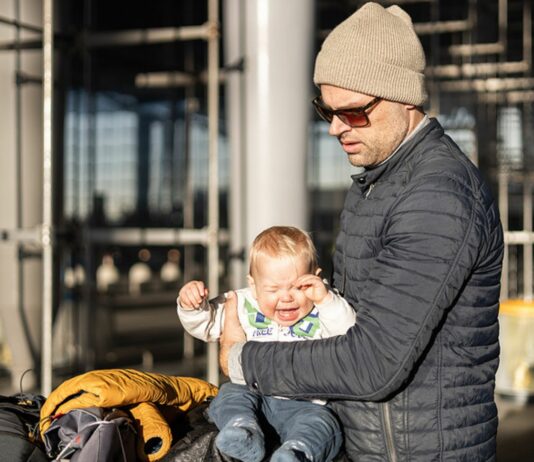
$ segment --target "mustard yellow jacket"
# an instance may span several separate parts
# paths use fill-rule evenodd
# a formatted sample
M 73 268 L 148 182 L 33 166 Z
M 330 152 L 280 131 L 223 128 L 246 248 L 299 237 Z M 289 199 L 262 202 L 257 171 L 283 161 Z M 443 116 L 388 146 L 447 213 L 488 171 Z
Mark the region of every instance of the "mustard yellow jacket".
M 54 416 L 64 414 L 74 409 L 92 407 L 112 408 L 127 406 L 137 425 L 138 433 L 138 455 L 141 459 L 153 462 L 162 458 L 171 449 L 172 437 L 169 424 L 160 411 L 163 406 L 168 411 L 170 407 L 178 411 L 186 412 L 211 397 L 217 395 L 218 388 L 202 379 L 170 376 L 160 374 L 143 372 L 130 369 L 111 369 L 93 371 L 71 378 L 63 383 L 51 393 L 42 407 L 40 429 L 42 437 L 49 426 Z M 145 454 L 144 447 L 146 442 L 154 437 L 161 438 L 162 446 L 155 454 Z M 164 414 L 169 419 L 169 411 Z

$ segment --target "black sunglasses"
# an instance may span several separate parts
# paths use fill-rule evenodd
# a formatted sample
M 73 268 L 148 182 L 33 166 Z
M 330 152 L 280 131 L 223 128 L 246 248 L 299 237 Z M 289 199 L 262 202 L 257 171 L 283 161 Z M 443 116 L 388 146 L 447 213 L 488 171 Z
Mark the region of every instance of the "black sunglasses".
M 321 118 L 331 124 L 334 116 L 337 116 L 343 123 L 352 127 L 367 127 L 370 123 L 367 112 L 370 109 L 379 102 L 381 101 L 381 97 L 376 97 L 364 106 L 334 110 L 325 105 L 320 96 L 317 96 L 312 102 L 317 112 Z

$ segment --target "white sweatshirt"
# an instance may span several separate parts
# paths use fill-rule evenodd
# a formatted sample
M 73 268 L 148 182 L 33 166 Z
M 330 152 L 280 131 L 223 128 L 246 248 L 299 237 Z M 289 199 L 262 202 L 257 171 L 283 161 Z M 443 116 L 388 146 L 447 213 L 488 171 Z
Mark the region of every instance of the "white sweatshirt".
M 319 305 L 315 305 L 309 314 L 292 326 L 288 327 L 280 326 L 273 320 L 266 317 L 261 311 L 249 288 L 236 290 L 238 316 L 248 341 L 299 341 L 324 338 L 344 334 L 356 322 L 356 313 L 344 299 L 334 292 L 330 291 L 330 301 Z M 219 305 L 212 324 L 207 333 L 210 322 L 210 312 L 205 310 L 188 310 L 183 308 L 178 304 L 177 311 L 183 326 L 189 334 L 201 340 L 209 342 L 217 341 L 221 334 L 221 329 L 224 322 L 224 304 Z

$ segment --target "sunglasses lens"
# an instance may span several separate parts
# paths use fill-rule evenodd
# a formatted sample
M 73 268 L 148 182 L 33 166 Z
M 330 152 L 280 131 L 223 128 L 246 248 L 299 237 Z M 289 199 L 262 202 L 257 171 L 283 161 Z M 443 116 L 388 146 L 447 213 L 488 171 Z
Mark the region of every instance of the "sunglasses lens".
M 325 108 L 319 105 L 315 105 L 317 112 L 321 118 L 329 123 L 332 121 L 333 116 L 333 112 L 328 110 Z
M 340 119 L 343 123 L 352 127 L 362 127 L 368 125 L 368 120 L 366 115 L 364 112 L 344 111 L 337 114 Z

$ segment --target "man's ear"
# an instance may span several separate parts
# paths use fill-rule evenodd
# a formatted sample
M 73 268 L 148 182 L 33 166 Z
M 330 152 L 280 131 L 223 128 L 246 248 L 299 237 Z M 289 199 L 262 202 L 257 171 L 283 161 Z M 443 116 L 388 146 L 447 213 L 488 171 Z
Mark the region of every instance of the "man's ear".
M 249 274 L 248 276 L 247 274 L 247 279 L 248 285 L 251 290 L 252 294 L 255 299 L 257 299 L 257 294 L 255 282 L 252 276 Z

